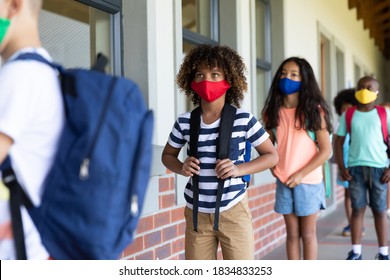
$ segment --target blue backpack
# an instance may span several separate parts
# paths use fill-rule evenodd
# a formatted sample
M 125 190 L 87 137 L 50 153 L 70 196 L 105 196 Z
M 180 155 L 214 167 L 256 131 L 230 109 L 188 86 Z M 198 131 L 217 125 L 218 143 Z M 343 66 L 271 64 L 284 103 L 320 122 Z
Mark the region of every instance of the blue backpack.
M 78 69 L 64 69 L 59 65 L 49 62 L 37 53 L 21 54 L 16 60 L 36 60 L 57 69 L 60 75 L 66 118 L 55 161 L 44 183 L 42 203 L 39 207 L 34 207 L 17 182 L 12 169 L 3 166 L 3 181 L 10 189 L 11 199 L 11 213 L 18 258 L 26 258 L 24 245 L 23 230 L 17 229 L 22 226 L 21 220 L 12 213 L 12 208 L 20 211 L 20 206 L 12 206 L 14 200 L 25 204 L 33 220 L 41 235 L 42 241 L 51 256 L 55 259 L 118 259 L 122 251 L 132 242 L 142 208 L 150 174 L 152 151 L 153 113 L 147 109 L 141 92 L 134 82 L 122 77 L 115 77 L 96 70 Z M 11 198 L 16 194 L 20 199 Z

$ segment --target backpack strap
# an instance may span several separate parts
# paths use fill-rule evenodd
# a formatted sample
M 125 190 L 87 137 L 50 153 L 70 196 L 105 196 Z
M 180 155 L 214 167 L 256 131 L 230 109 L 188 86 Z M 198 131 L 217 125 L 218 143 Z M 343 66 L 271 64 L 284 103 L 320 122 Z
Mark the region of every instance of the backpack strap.
M 380 106 L 375 106 L 375 107 L 380 118 L 382 129 L 383 138 L 385 143 L 388 143 L 389 136 L 388 132 L 387 121 L 387 117 L 386 110 L 384 107 Z
M 235 118 L 236 112 L 236 108 L 229 104 L 225 104 L 223 108 L 221 116 L 221 120 L 219 130 L 219 135 L 217 149 L 217 159 L 224 159 L 229 158 L 230 152 L 230 145 L 232 134 L 233 126 Z M 220 179 L 219 177 L 218 181 L 218 185 L 215 210 L 214 226 L 214 230 L 218 231 L 220 209 L 222 196 L 224 187 L 225 179 Z
M 190 144 L 189 155 L 196 158 L 198 157 L 198 143 L 200 128 L 201 108 L 197 107 L 191 112 L 190 121 Z M 197 233 L 198 218 L 199 198 L 199 176 L 195 174 L 192 177 L 192 181 L 193 203 L 193 223 L 194 229 Z
M 5 186 L 9 189 L 10 195 L 10 204 L 11 222 L 14 239 L 15 246 L 16 250 L 16 258 L 19 260 L 27 260 L 26 248 L 25 243 L 24 232 L 22 218 L 20 208 L 23 204 L 27 208 L 31 208 L 33 205 L 31 201 L 27 195 L 18 182 L 15 174 L 12 168 L 11 161 L 10 157 L 8 156 L 1 165 L 0 170 L 2 170 L 2 180 Z
M 217 159 L 224 159 L 229 157 L 230 151 L 230 144 L 234 120 L 235 120 L 236 108 L 229 104 L 225 104 L 222 111 L 219 129 L 219 137 L 217 141 Z M 190 123 L 190 144 L 189 155 L 197 158 L 198 152 L 198 144 L 200 125 L 201 108 L 198 107 L 191 112 Z M 197 231 L 198 221 L 199 195 L 199 177 L 195 174 L 192 178 L 193 204 L 193 222 L 194 230 Z M 218 185 L 215 210 L 214 230 L 218 231 L 220 209 L 225 179 L 218 179 Z
M 356 109 L 356 106 L 354 106 L 349 108 L 348 108 L 345 115 L 347 131 L 350 135 L 351 133 L 351 128 L 352 118 L 354 113 Z
M 24 60 L 32 60 L 40 62 L 46 64 L 51 67 L 58 70 L 61 74 L 63 71 L 63 67 L 60 65 L 49 61 L 38 53 L 30 52 L 28 53 L 23 53 L 18 56 L 13 60 L 11 61 Z

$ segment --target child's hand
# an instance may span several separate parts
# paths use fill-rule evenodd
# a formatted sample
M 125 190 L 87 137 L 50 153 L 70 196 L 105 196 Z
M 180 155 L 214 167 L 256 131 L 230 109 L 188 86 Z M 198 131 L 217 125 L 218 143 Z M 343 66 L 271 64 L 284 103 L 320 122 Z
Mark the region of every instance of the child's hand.
M 386 168 L 382 177 L 381 180 L 382 183 L 388 183 L 390 180 L 390 168 Z
M 340 175 L 341 179 L 345 181 L 349 181 L 352 180 L 352 176 L 350 174 L 348 169 L 343 169 L 345 170 L 340 170 Z
M 300 184 L 303 178 L 303 174 L 301 172 L 297 172 L 293 174 L 287 179 L 287 180 L 285 184 L 290 188 L 293 188 Z
M 200 161 L 194 157 L 188 157 L 184 162 L 182 166 L 182 175 L 187 176 L 185 177 L 190 176 L 192 177 L 195 173 L 195 175 L 199 175 L 200 165 L 199 167 Z
M 236 177 L 239 175 L 238 172 L 239 171 L 236 165 L 234 165 L 232 161 L 228 158 L 227 159 L 219 160 L 217 160 L 215 169 L 217 174 L 217 177 L 221 179 L 225 179 L 231 177 Z

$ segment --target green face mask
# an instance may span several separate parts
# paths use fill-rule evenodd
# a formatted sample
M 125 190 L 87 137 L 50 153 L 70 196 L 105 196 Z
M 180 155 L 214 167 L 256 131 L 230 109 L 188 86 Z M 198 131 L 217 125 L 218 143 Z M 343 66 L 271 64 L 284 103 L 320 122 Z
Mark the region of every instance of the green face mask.
M 10 24 L 11 23 L 9 19 L 4 18 L 0 18 L 0 44 L 2 44 L 4 38 L 9 28 Z

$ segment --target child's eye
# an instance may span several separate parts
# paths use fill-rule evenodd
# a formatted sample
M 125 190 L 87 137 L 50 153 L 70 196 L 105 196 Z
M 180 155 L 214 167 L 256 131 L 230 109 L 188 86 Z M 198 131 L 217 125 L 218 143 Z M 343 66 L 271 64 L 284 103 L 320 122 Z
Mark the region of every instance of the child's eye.
M 197 73 L 196 76 L 196 78 L 203 78 L 204 75 L 200 73 Z

